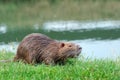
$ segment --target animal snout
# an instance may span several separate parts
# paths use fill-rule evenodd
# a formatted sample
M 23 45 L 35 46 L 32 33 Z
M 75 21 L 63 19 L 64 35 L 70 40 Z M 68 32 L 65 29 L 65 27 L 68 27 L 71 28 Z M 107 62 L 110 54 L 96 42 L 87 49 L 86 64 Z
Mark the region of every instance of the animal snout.
M 80 50 L 82 50 L 82 47 L 77 48 Z
M 78 46 L 78 50 L 82 50 L 82 46 L 81 48 L 78 44 L 77 48 Z
M 76 51 L 78 51 L 78 55 L 81 53 L 82 49 L 82 47 L 78 46 L 78 50 Z

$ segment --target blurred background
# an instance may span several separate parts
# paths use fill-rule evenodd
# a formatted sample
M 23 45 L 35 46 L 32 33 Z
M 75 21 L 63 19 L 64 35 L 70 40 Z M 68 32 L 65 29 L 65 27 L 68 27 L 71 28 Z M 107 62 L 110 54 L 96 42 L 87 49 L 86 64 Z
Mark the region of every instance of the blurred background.
M 120 0 L 0 0 L 0 51 L 9 51 L 15 53 L 18 45 L 21 40 L 28 34 L 33 33 L 40 33 L 45 34 L 54 39 L 62 41 L 67 41 L 75 43 L 80 45 L 83 49 L 82 54 L 85 58 L 100 59 L 108 58 L 111 59 L 117 59 L 120 54 L 120 14 Z

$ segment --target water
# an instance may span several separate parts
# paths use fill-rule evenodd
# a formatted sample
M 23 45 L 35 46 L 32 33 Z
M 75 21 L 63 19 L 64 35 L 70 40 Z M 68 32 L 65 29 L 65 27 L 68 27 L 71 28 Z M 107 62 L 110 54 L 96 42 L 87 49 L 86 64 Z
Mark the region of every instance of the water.
M 91 40 L 85 40 L 79 41 L 80 40 L 76 41 L 71 41 L 77 43 L 83 47 L 82 55 L 86 57 L 87 58 L 93 58 L 91 59 L 95 58 L 100 59 L 104 58 L 105 60 L 105 58 L 114 59 L 114 60 L 118 58 L 119 55 L 120 57 L 120 43 L 119 45 L 120 41 L 120 40 L 111 40 L 113 41 L 107 40 L 99 41 L 98 39 L 97 41 Z
M 62 41 L 67 41 L 72 42 L 81 46 L 82 46 L 83 50 L 82 51 L 82 55 L 86 58 L 90 58 L 95 59 L 95 58 L 99 59 L 104 58 L 115 59 L 119 57 L 117 56 L 120 56 L 120 36 L 120 21 L 89 21 L 85 22 L 73 21 L 57 21 L 53 22 L 47 22 L 42 25 L 44 26 L 40 26 L 37 24 L 33 25 L 33 27 L 29 28 L 24 28 L 8 29 L 6 25 L 0 25 L 0 51 L 7 50 L 5 51 L 10 51 L 14 53 L 16 53 L 17 47 L 19 43 L 25 35 L 35 32 L 37 32 L 45 34 L 54 39 L 56 39 Z
M 60 22 L 56 21 L 54 22 L 48 22 L 43 25 L 45 30 L 50 31 L 64 31 L 77 30 L 81 30 L 85 29 L 89 30 L 96 29 L 111 29 L 120 28 L 120 21 L 89 21 L 85 22 L 73 21 L 58 21 Z
M 1 24 L 0 27 L 0 34 L 3 34 L 7 32 L 7 26 L 5 24 Z

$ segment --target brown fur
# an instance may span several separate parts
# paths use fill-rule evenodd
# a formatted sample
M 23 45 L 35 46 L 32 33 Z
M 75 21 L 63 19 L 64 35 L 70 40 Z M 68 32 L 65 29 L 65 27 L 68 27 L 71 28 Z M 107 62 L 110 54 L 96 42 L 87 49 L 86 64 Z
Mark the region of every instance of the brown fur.
M 40 63 L 44 63 L 48 65 L 51 64 L 64 63 L 67 58 L 72 58 L 76 57 L 80 54 L 81 50 L 81 46 L 80 48 L 79 46 L 72 43 L 65 42 L 61 42 L 54 40 L 50 38 L 45 35 L 37 33 L 33 33 L 25 37 L 19 45 L 18 47 L 16 56 L 14 57 L 14 61 L 20 61 L 20 60 L 24 62 L 29 64 Z

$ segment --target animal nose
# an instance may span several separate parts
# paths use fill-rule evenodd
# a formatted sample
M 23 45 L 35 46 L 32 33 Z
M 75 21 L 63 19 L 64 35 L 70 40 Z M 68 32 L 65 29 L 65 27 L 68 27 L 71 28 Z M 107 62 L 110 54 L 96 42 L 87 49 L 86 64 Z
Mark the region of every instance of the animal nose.
M 77 48 L 80 50 L 83 48 L 81 47 Z
M 80 50 L 83 48 L 79 46 L 77 46 L 79 51 Z

